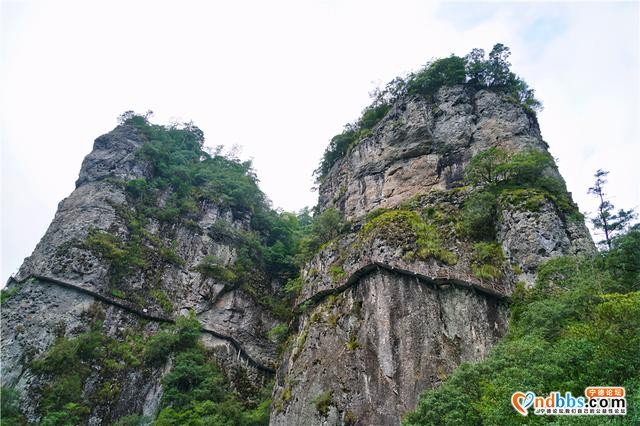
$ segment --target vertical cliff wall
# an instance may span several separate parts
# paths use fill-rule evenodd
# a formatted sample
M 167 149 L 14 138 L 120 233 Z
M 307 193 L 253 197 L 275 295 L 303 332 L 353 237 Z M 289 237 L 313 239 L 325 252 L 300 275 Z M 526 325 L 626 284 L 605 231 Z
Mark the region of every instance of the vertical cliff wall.
M 550 194 L 527 188 L 511 188 L 496 195 L 492 237 L 479 239 L 463 230 L 464 211 L 479 189 L 467 186 L 463 178 L 473 156 L 495 147 L 507 153 L 536 152 L 547 154 L 535 116 L 500 93 L 461 86 L 441 88 L 434 97 L 406 96 L 395 102 L 382 120 L 323 176 L 319 191 L 319 210 L 335 207 L 353 222 L 351 231 L 326 245 L 303 269 L 304 285 L 296 304 L 301 313 L 298 332 L 277 373 L 271 422 L 278 425 L 305 424 L 399 424 L 403 414 L 414 408 L 420 392 L 438 385 L 461 362 L 479 361 L 506 331 L 509 297 L 516 283 L 533 284 L 537 267 L 547 259 L 564 254 L 593 252 L 593 243 L 568 194 L 563 194 L 564 203 Z M 556 168 L 551 165 L 543 173 L 562 183 Z

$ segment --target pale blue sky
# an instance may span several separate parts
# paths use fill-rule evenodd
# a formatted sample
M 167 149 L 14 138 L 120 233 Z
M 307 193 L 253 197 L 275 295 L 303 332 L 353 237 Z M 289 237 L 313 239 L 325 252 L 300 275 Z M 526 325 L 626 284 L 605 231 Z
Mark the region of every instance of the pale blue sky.
M 243 158 L 253 158 L 263 189 L 276 206 L 291 210 L 315 204 L 311 172 L 315 169 L 328 140 L 367 105 L 369 91 L 377 85 L 422 66 L 429 59 L 454 53 L 463 55 L 475 46 L 488 50 L 499 41 L 511 47 L 513 69 L 530 83 L 546 107 L 539 115 L 540 127 L 581 210 L 592 211 L 596 203 L 585 193 L 597 168 L 611 170 L 609 190 L 617 207 L 630 208 L 640 206 L 640 170 L 636 163 L 640 157 L 639 12 L 638 2 L 464 3 L 438 4 L 416 0 L 383 1 L 245 1 L 233 2 L 185 1 L 52 1 L 12 0 L 0 2 L 0 137 L 2 141 L 2 254 L 1 281 L 5 280 L 33 249 L 53 217 L 58 202 L 72 191 L 83 157 L 90 151 L 94 139 L 115 126 L 117 116 L 127 109 L 154 110 L 159 123 L 174 119 L 193 120 L 204 130 L 209 144 L 241 145 Z

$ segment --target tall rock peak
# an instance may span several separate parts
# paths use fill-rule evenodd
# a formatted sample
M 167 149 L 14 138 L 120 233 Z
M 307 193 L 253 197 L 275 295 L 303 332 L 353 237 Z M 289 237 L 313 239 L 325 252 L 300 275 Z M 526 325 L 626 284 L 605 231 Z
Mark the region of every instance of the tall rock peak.
M 319 211 L 335 208 L 353 223 L 351 231 L 326 244 L 303 269 L 304 286 L 296 303 L 301 313 L 298 333 L 277 374 L 271 423 L 277 425 L 304 424 L 398 424 L 405 413 L 414 408 L 421 390 L 437 387 L 460 363 L 481 360 L 506 331 L 509 298 L 517 282 L 532 285 L 539 264 L 558 255 L 594 252 L 594 245 L 547 150 L 534 114 L 516 103 L 505 94 L 458 85 L 439 89 L 433 97 L 405 96 L 395 101 L 381 120 L 346 152 L 321 179 L 319 190 Z M 534 182 L 516 187 L 507 183 L 482 188 L 469 183 L 467 176 L 475 157 L 499 156 L 508 168 L 510 161 L 537 161 L 545 164 Z
M 139 126 L 124 124 L 96 139 L 91 153 L 84 159 L 75 190 L 59 204 L 55 217 L 39 244 L 8 285 L 12 295 L 2 306 L 2 384 L 22 393 L 22 409 L 29 421 L 39 422 L 48 414 L 65 409 L 51 402 L 50 392 L 59 392 L 55 386 L 71 386 L 78 380 L 79 419 L 88 424 L 111 424 L 121 417 L 135 415 L 153 418 L 158 414 L 162 395 L 162 378 L 171 368 L 171 354 L 178 350 L 169 336 L 164 343 L 158 337 L 181 331 L 172 324 L 192 313 L 202 328 L 202 341 L 208 353 L 223 370 L 230 387 L 235 387 L 250 400 L 272 376 L 278 361 L 277 345 L 267 337 L 269 330 L 283 321 L 261 301 L 278 291 L 260 265 L 254 265 L 256 282 L 239 286 L 231 272 L 242 248 L 241 238 L 253 232 L 249 213 L 228 203 L 215 201 L 216 193 L 206 194 L 205 189 L 182 192 L 163 181 L 160 165 L 145 148 L 155 149 L 157 155 L 171 155 L 172 149 L 193 155 L 192 166 L 215 171 L 222 167 L 235 168 L 236 180 L 249 179 L 239 163 L 217 156 L 202 162 L 197 139 L 190 144 L 170 138 L 172 130 L 150 125 Z M 88 354 L 66 353 L 70 370 L 61 365 L 56 369 L 50 366 L 52 350 L 60 352 L 72 347 L 64 342 L 85 340 L 96 330 L 100 331 L 102 350 Z M 145 129 L 168 137 L 163 143 L 150 141 Z

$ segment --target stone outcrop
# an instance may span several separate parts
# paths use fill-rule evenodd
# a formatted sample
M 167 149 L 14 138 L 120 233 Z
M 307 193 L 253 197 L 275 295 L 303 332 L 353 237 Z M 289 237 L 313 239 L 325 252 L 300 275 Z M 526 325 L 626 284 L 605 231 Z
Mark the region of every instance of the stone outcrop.
M 273 397 L 272 424 L 365 425 L 398 425 L 405 412 L 414 409 L 420 392 L 438 385 L 459 363 L 479 361 L 507 330 L 507 301 L 517 281 L 532 285 L 539 264 L 558 255 L 593 252 L 594 246 L 584 224 L 561 211 L 550 199 L 544 198 L 535 210 L 501 200 L 496 225 L 496 239 L 504 254 L 490 278 L 477 273 L 478 262 L 474 244 L 457 233 L 457 218 L 470 189 L 463 187 L 464 171 L 473 155 L 494 146 L 513 153 L 530 149 L 546 151 L 535 116 L 496 92 L 459 86 L 440 89 L 433 99 L 406 97 L 397 101 L 369 135 L 358 143 L 323 177 L 319 189 L 319 210 L 334 206 L 352 221 L 352 231 L 325 246 L 303 269 L 304 284 L 297 303 L 301 313 L 297 334 L 278 371 Z M 416 256 L 417 242 L 403 227 L 386 229 L 369 236 L 365 228 L 368 214 L 380 208 L 430 212 L 437 218 L 425 225 L 435 229 L 427 256 Z M 561 179 L 556 169 L 550 169 L 545 173 Z

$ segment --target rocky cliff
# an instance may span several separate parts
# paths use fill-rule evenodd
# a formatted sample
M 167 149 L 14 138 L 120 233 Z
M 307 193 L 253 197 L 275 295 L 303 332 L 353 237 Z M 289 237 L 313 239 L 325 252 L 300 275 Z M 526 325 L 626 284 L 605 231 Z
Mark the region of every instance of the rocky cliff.
M 122 125 L 95 140 L 93 151 L 84 159 L 75 191 L 61 203 L 51 225 L 31 256 L 27 258 L 8 288 L 13 294 L 2 306 L 2 385 L 19 390 L 23 410 L 29 420 L 36 421 L 43 416 L 43 396 L 53 380 L 51 374 L 38 374 L 31 368 L 34 360 L 42 359 L 57 341 L 82 335 L 99 319 L 101 338 L 126 343 L 134 335 L 146 340 L 181 315 L 193 311 L 203 327 L 203 342 L 223 368 L 230 383 L 248 394 L 268 382 L 278 363 L 277 346 L 266 337 L 269 330 L 281 321 L 244 288 L 230 284 L 230 279 L 205 273 L 202 260 L 215 259 L 219 266 L 233 265 L 239 249 L 230 236 L 235 231 L 251 231 L 251 216 L 203 198 L 185 215 L 189 220 L 168 220 L 157 214 L 142 214 L 143 209 L 129 183 L 151 181 L 157 174 L 157 165 L 140 155 L 141 147 L 150 141 L 135 125 Z M 135 363 L 114 355 L 114 373 L 99 363 L 111 354 L 101 353 L 98 361 L 92 361 L 91 370 L 82 376 L 82 399 L 91 401 L 89 414 L 84 416 L 88 424 L 110 424 L 120 417 L 139 414 L 152 418 L 157 415 L 162 393 L 161 379 L 171 368 L 171 361 Z M 162 189 L 153 203 L 163 209 L 175 194 L 171 189 Z M 261 291 L 269 294 L 271 285 L 266 278 Z M 228 228 L 226 235 L 214 232 L 221 224 Z
M 480 360 L 506 331 L 508 299 L 518 281 L 526 285 L 533 283 L 537 267 L 546 259 L 564 254 L 593 252 L 594 248 L 590 236 L 566 193 L 564 202 L 542 190 L 508 187 L 494 193 L 491 236 L 475 237 L 473 229 L 465 231 L 465 210 L 473 212 L 473 200 L 482 199 L 482 191 L 468 186 L 464 178 L 473 157 L 492 148 L 514 155 L 524 152 L 548 155 L 535 116 L 503 94 L 461 85 L 442 88 L 432 98 L 406 95 L 395 102 L 381 121 L 321 178 L 319 209 L 337 208 L 354 223 L 350 232 L 328 243 L 303 269 L 304 285 L 296 304 L 301 313 L 297 334 L 278 371 L 271 420 L 275 425 L 306 424 L 399 424 L 403 414 L 414 408 L 420 391 L 437 386 L 460 363 Z M 550 163 L 541 173 L 561 183 L 557 169 Z
M 190 124 L 181 129 L 152 126 L 141 117 L 131 116 L 113 131 L 98 138 L 83 163 L 74 192 L 62 202 L 46 234 L 9 284 L 2 308 L 2 385 L 19 391 L 22 411 L 31 423 L 53 416 L 74 416 L 82 424 L 111 424 L 130 415 L 150 423 L 164 406 L 172 424 L 179 424 L 178 397 L 166 394 L 168 383 L 203 356 L 222 371 L 225 377 L 189 403 L 190 414 L 217 421 L 224 416 L 217 405 L 206 405 L 207 398 L 241 395 L 239 405 L 227 403 L 227 413 L 259 406 L 259 391 L 274 380 L 270 422 L 275 425 L 350 424 L 396 425 L 415 405 L 420 392 L 437 386 L 461 363 L 481 360 L 506 331 L 510 296 L 517 285 L 531 286 L 541 263 L 558 255 L 593 252 L 593 243 L 547 150 L 534 114 L 506 94 L 467 85 L 442 86 L 433 96 L 403 94 L 394 100 L 379 119 L 321 178 L 318 213 L 335 209 L 350 222 L 345 231 L 325 243 L 301 267 L 302 286 L 293 298 L 283 290 L 285 282 L 296 275 L 292 247 L 298 247 L 291 217 L 271 211 L 247 164 L 202 151 L 202 133 Z M 193 342 L 189 330 L 196 321 L 203 346 Z M 499 169 L 496 178 L 472 171 Z M 292 330 L 287 344 L 280 345 L 285 330 Z M 199 385 L 182 383 L 184 392 L 190 392 Z

